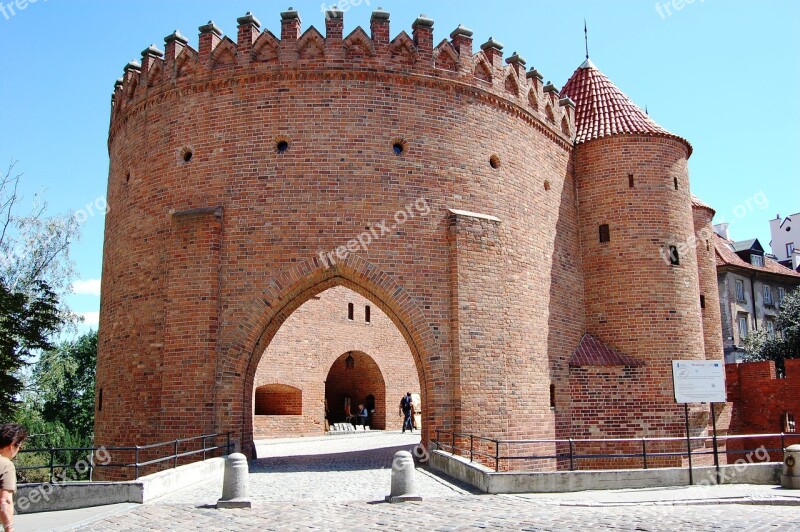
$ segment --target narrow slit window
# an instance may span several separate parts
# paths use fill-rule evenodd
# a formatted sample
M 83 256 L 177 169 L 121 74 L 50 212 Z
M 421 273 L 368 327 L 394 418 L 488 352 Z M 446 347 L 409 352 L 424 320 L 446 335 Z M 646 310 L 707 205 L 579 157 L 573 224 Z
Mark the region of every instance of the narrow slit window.
M 632 174 L 628 174 L 628 184 L 629 188 L 634 188 L 634 175 Z
M 553 408 L 556 406 L 555 384 L 550 384 L 549 390 L 550 392 L 550 407 Z
M 348 303 L 348 318 L 349 320 L 353 320 L 354 318 L 354 307 L 353 303 Z
M 367 323 L 371 323 L 371 308 L 368 304 L 366 307 L 365 305 L 365 322 Z
M 610 241 L 610 229 L 608 224 L 603 224 L 599 226 L 599 241 L 602 243 Z
M 680 260 L 677 247 L 673 245 L 669 245 L 669 254 L 670 264 L 673 265 L 678 265 L 680 264 Z
M 700 295 L 700 303 L 701 309 L 705 309 L 706 306 L 705 297 L 704 295 Z
M 678 190 L 679 188 L 678 182 L 678 178 L 676 177 L 673 178 L 674 186 L 675 190 Z
M 102 411 L 103 401 L 103 388 L 100 388 L 99 392 L 98 403 L 98 411 Z

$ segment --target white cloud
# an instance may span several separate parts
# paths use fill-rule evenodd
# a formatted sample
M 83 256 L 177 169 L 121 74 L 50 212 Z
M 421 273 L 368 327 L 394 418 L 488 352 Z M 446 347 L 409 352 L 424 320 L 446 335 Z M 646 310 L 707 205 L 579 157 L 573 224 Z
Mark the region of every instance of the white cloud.
M 75 294 L 90 295 L 99 296 L 101 291 L 101 283 L 100 279 L 89 279 L 87 280 L 79 280 L 74 282 L 72 286 L 73 291 Z
M 93 328 L 97 328 L 99 324 L 99 311 L 92 311 L 88 312 L 84 312 L 80 314 L 83 319 L 83 325 L 88 326 Z

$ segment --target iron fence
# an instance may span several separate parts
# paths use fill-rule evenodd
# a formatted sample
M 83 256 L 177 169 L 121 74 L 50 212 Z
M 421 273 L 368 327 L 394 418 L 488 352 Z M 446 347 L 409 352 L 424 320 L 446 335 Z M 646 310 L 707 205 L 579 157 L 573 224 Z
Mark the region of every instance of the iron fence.
M 216 451 L 225 449 L 223 454 L 230 454 L 234 444 L 231 438 L 233 433 L 227 432 L 170 440 L 144 445 L 101 447 L 48 447 L 20 449 L 20 454 L 40 453 L 49 455 L 49 459 L 47 465 L 20 465 L 15 468 L 22 475 L 26 471 L 49 470 L 49 482 L 56 482 L 56 472 L 75 471 L 77 476 L 68 480 L 81 480 L 80 476 L 86 476 L 85 480 L 92 481 L 94 471 L 101 468 L 133 469 L 135 479 L 139 479 L 142 469 L 170 462 L 172 468 L 178 467 L 180 459 L 200 455 L 203 461 L 216 455 Z M 114 462 L 114 455 L 128 455 L 132 460 Z M 109 459 L 106 463 L 98 462 L 97 456 L 107 454 Z M 74 461 L 75 453 L 81 453 L 84 458 Z M 169 454 L 162 455 L 164 449 L 169 450 Z M 155 458 L 143 459 L 156 455 L 160 455 Z M 84 463 L 85 467 L 77 467 Z M 216 443 L 224 438 L 220 444 Z
M 750 455 L 759 451 L 783 453 L 790 441 L 800 442 L 800 433 L 788 433 L 736 435 L 718 436 L 714 435 L 685 437 L 655 437 L 596 439 L 545 439 L 505 440 L 436 429 L 432 443 L 438 449 L 476 461 L 493 464 L 496 472 L 504 465 L 521 461 L 532 461 L 559 460 L 569 464 L 569 470 L 574 472 L 580 460 L 593 459 L 632 459 L 640 461 L 642 469 L 651 468 L 655 458 L 684 457 L 688 459 L 691 473 L 691 458 L 711 454 L 719 471 L 719 453 Z M 763 445 L 759 448 L 727 449 L 727 443 L 736 440 L 757 440 L 780 441 L 779 447 Z M 541 453 L 508 454 L 502 451 L 515 447 L 534 446 L 544 446 L 553 451 Z M 606 449 L 617 447 L 618 452 L 578 452 L 584 446 Z M 681 450 L 663 450 L 671 447 L 677 449 L 684 444 L 687 446 Z M 720 443 L 724 443 L 726 447 L 720 451 Z

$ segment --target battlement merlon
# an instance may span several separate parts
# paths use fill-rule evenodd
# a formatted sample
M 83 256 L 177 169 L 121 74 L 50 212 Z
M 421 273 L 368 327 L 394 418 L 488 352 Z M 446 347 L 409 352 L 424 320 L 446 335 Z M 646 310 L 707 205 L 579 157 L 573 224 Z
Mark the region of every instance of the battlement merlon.
M 556 116 L 549 116 L 536 103 L 554 97 L 542 83 L 542 76 L 536 71 L 526 72 L 524 59 L 516 52 L 503 62 L 503 45 L 491 37 L 473 54 L 473 31 L 460 24 L 439 46 L 434 46 L 433 28 L 434 21 L 422 14 L 413 23 L 410 37 L 404 30 L 390 40 L 390 14 L 379 8 L 372 13 L 369 35 L 360 26 L 344 37 L 344 13 L 335 6 L 325 11 L 325 37 L 311 25 L 303 32 L 300 13 L 292 8 L 280 13 L 281 24 L 280 39 L 262 27 L 260 21 L 250 12 L 238 18 L 236 39 L 232 40 L 212 21 L 199 27 L 199 42 L 196 50 L 189 45 L 189 41 L 177 30 L 164 38 L 164 51 L 152 45 L 143 51 L 141 62 L 132 61 L 125 68 L 121 83 L 117 82 L 112 97 L 112 120 L 141 97 L 145 98 L 161 88 L 207 80 L 211 73 L 226 69 L 233 73 L 259 73 L 277 67 L 313 62 L 314 66 L 337 68 L 368 69 L 383 68 L 389 70 L 397 63 L 399 72 L 439 77 L 473 85 L 511 101 L 547 122 L 558 124 L 565 117 L 572 137 L 573 106 L 559 105 L 555 98 L 549 108 Z M 565 135 L 563 125 L 555 130 Z

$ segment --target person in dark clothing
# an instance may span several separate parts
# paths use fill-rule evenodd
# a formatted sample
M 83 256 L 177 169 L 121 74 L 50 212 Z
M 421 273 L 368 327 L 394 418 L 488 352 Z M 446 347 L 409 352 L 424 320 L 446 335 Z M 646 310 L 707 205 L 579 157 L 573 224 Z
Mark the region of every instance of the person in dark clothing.
M 407 392 L 407 393 L 401 400 L 399 408 L 400 414 L 404 416 L 402 431 L 404 433 L 407 427 L 413 433 L 412 413 L 413 407 L 413 403 L 411 395 L 411 392 Z

